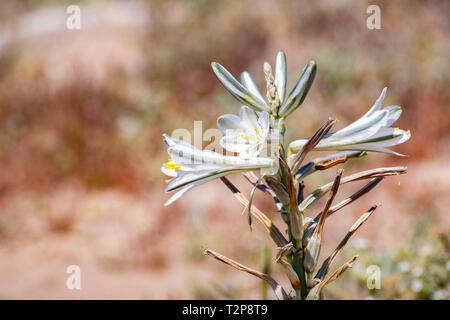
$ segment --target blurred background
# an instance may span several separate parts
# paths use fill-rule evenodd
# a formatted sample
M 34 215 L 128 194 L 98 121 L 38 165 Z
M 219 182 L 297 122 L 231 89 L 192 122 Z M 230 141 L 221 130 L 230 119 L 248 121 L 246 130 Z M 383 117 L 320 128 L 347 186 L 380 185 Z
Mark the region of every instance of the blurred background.
M 204 0 L 162 1 L 6 1 L 0 2 L 0 298 L 73 299 L 216 299 L 273 298 L 257 278 L 244 274 L 203 255 L 204 248 L 211 248 L 255 269 L 268 271 L 283 284 L 288 283 L 277 264 L 264 265 L 264 254 L 274 254 L 274 247 L 258 223 L 250 231 L 241 207 L 220 181 L 210 182 L 191 191 L 168 208 L 162 205 L 170 196 L 164 193 L 166 178 L 159 169 L 168 156 L 161 135 L 182 127 L 192 131 L 194 120 L 203 120 L 203 129 L 215 128 L 218 115 L 238 112 L 240 105 L 219 83 L 210 68 L 211 61 L 218 61 L 237 77 L 244 70 L 250 71 L 260 88 L 264 90 L 263 62 L 274 63 L 276 52 L 283 48 L 288 58 L 288 86 L 290 90 L 305 64 L 313 58 L 319 64 L 316 79 L 304 104 L 288 120 L 287 140 L 308 136 L 330 115 L 340 118 L 335 130 L 353 122 L 370 108 L 385 85 L 388 89 L 384 105 L 402 105 L 403 113 L 396 125 L 413 133 L 410 141 L 394 149 L 410 157 L 375 154 L 343 164 L 347 174 L 374 167 L 408 165 L 408 175 L 386 178 L 375 190 L 330 219 L 325 226 L 323 256 L 328 256 L 359 215 L 375 203 L 383 204 L 354 237 L 341 260 L 357 252 L 360 256 L 353 269 L 327 288 L 325 297 L 337 299 L 448 299 L 450 295 L 450 214 L 450 147 L 449 1 L 210 1 Z M 67 7 L 73 3 L 81 7 L 81 30 L 66 29 Z M 366 8 L 372 3 L 381 6 L 381 30 L 368 30 Z M 254 203 L 283 228 L 270 199 L 257 192 Z M 368 290 L 366 269 L 371 265 L 381 266 L 381 290 Z M 81 267 L 81 290 L 69 290 L 66 286 L 68 265 Z M 307 178 L 307 192 L 333 178 L 334 170 Z M 240 175 L 231 178 L 247 195 L 251 188 Z M 360 185 L 344 186 L 336 202 L 355 191 Z M 320 203 L 307 214 L 315 215 L 324 203 Z

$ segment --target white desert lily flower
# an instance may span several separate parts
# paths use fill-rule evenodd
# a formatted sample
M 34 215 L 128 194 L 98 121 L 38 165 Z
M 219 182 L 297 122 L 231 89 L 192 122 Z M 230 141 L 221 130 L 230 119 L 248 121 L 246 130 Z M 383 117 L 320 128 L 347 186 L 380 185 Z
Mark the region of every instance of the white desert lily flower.
M 162 172 L 171 177 L 165 192 L 170 192 L 177 189 L 181 189 L 164 204 L 167 206 L 182 196 L 186 192 L 199 185 L 220 177 L 239 172 L 244 172 L 274 167 L 276 164 L 274 160 L 270 158 L 257 157 L 248 159 L 244 159 L 240 157 L 228 156 L 224 156 L 218 153 L 211 151 L 198 149 L 186 142 L 164 135 L 164 142 L 168 147 L 169 161 L 161 167 Z
M 334 133 L 325 136 L 317 145 L 313 150 L 354 150 L 381 152 L 404 156 L 387 148 L 406 142 L 410 137 L 410 131 L 390 127 L 400 116 L 402 111 L 400 106 L 391 106 L 381 109 L 381 107 L 386 91 L 385 87 L 380 96 L 370 110 L 359 119 L 346 127 Z M 309 139 L 295 140 L 289 146 L 289 153 L 295 153 L 299 152 Z
M 243 105 L 240 110 L 240 117 L 229 113 L 218 118 L 217 123 L 218 127 L 224 135 L 220 141 L 222 147 L 231 152 L 237 152 L 241 158 L 248 159 L 259 156 L 267 144 L 267 140 L 270 129 L 270 116 L 266 111 L 256 112 L 248 107 Z

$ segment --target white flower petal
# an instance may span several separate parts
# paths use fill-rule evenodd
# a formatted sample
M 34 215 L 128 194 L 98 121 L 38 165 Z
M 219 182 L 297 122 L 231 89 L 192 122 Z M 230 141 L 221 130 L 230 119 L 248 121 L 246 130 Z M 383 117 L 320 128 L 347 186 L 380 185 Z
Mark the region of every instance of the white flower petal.
M 402 113 L 402 110 L 400 106 L 389 106 L 383 109 L 384 110 L 388 110 L 388 117 L 384 120 L 386 121 L 384 125 L 384 126 L 388 127 L 392 125 L 394 122 L 398 120 Z
M 363 151 L 367 151 L 385 153 L 391 154 L 399 156 L 406 156 L 392 150 L 388 148 L 376 146 L 372 144 L 357 144 L 355 145 L 349 145 L 331 149 L 322 149 L 325 150 L 348 150 Z
M 256 113 L 250 108 L 246 106 L 242 106 L 240 110 L 241 127 L 247 128 L 250 132 L 253 128 L 256 128 L 258 123 L 258 119 Z
M 182 140 L 171 137 L 166 134 L 163 134 L 164 140 L 163 140 L 165 144 L 169 147 L 171 147 L 177 145 L 182 145 L 188 147 L 193 147 L 192 145 Z
M 257 112 L 246 106 L 242 106 L 240 110 L 240 117 L 229 115 L 221 116 L 218 120 L 218 124 L 225 136 L 219 141 L 222 147 L 231 152 L 238 152 L 240 157 L 247 158 L 257 157 L 267 142 L 267 138 L 270 128 L 270 115 L 265 111 Z
M 184 171 L 180 171 L 176 178 L 172 179 L 169 183 L 166 189 L 166 192 L 169 192 L 179 188 L 199 181 L 203 181 L 202 183 L 209 181 L 209 179 L 213 177 L 220 172 L 224 172 L 223 168 L 218 167 L 218 168 L 211 170 L 203 170 L 188 172 Z
M 259 127 L 258 130 L 261 134 L 267 135 L 268 132 L 270 128 L 270 116 L 267 112 L 263 111 L 265 112 L 261 112 L 257 115 L 259 115 L 258 122 Z
M 176 169 L 170 169 L 166 167 L 164 165 L 161 167 L 161 171 L 165 174 L 172 177 L 176 177 L 177 173 L 176 175 Z
M 360 141 L 359 144 L 367 144 L 369 143 L 376 146 L 383 147 L 388 147 L 400 144 L 409 140 L 411 132 L 396 128 L 383 128 L 374 135 L 368 139 Z
M 316 74 L 317 66 L 315 61 L 310 61 L 305 67 L 302 72 L 297 82 L 282 105 L 279 111 L 279 115 L 283 117 L 287 116 L 300 106 L 304 100 L 312 84 Z
M 228 140 L 228 136 L 221 138 L 220 143 L 223 148 L 230 152 L 234 152 L 238 153 L 240 158 L 246 159 L 253 158 L 257 157 L 259 153 L 262 146 L 261 146 L 257 144 L 250 144 L 246 142 L 242 143 L 236 143 L 235 141 L 229 142 Z
M 185 187 L 174 194 L 169 200 L 164 203 L 164 206 L 167 206 L 171 204 L 177 200 L 184 194 L 189 191 L 196 186 L 196 184 L 192 184 Z
M 217 121 L 217 124 L 220 131 L 225 135 L 227 130 L 235 130 L 241 128 L 241 124 L 240 123 L 241 121 L 239 117 L 235 115 L 231 114 L 227 114 L 220 116 Z
M 275 163 L 271 158 L 260 158 L 245 160 L 238 157 L 227 157 L 230 158 L 234 158 L 238 164 L 234 166 L 217 166 L 215 167 L 211 166 L 204 170 L 200 169 L 202 167 L 195 171 L 185 171 L 177 170 L 177 176 L 171 179 L 167 187 L 166 192 L 169 192 L 174 190 L 194 183 L 198 185 L 220 177 L 234 173 L 273 167 Z
M 284 52 L 283 51 L 279 51 L 276 57 L 275 70 L 275 75 L 274 80 L 277 90 L 281 105 L 284 101 L 286 93 L 287 73 L 287 67 L 286 56 Z
M 387 89 L 385 86 L 382 91 L 379 97 L 374 104 L 369 110 L 367 113 L 362 116 L 362 118 L 368 117 L 370 116 L 377 111 L 381 110 L 381 106 L 386 94 Z
M 222 158 L 220 154 L 207 150 L 203 151 L 196 148 L 192 146 L 188 147 L 183 145 L 176 145 L 168 149 L 168 153 L 173 160 L 177 163 L 184 164 L 190 164 L 213 163 L 221 163 Z
M 402 112 L 401 107 L 397 106 L 390 106 L 380 110 L 386 91 L 385 87 L 380 96 L 375 103 L 367 113 L 356 121 L 344 128 L 334 133 L 325 136 L 317 145 L 313 150 L 350 150 L 371 151 L 384 152 L 399 155 L 401 155 L 386 148 L 406 142 L 410 137 L 410 132 L 399 129 L 389 128 L 400 116 Z M 309 139 L 300 139 L 292 142 L 289 146 L 289 150 L 294 153 L 299 152 Z
M 397 145 L 409 140 L 410 136 L 410 132 L 401 129 L 387 128 L 382 128 L 381 130 L 367 140 L 362 140 L 356 143 L 350 143 L 335 145 L 330 145 L 316 148 L 316 150 L 350 150 L 371 151 L 388 153 L 398 155 L 402 155 L 387 148 Z
M 361 132 L 365 130 L 375 130 L 375 133 L 383 124 L 383 120 L 388 116 L 388 111 L 381 110 L 376 112 L 372 115 L 368 117 L 361 118 L 351 124 L 340 130 L 335 133 L 328 135 L 334 137 L 332 138 L 337 138 L 352 135 L 356 133 Z

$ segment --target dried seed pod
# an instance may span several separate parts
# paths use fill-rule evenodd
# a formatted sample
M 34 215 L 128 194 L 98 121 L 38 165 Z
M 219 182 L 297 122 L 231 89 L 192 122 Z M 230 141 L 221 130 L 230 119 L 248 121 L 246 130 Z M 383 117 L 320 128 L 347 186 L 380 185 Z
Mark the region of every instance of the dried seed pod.
M 355 201 L 365 194 L 372 190 L 380 181 L 384 179 L 384 177 L 375 177 L 368 183 L 357 191 L 347 198 L 343 200 L 329 209 L 327 216 L 328 217 L 335 213 L 346 206 Z M 322 216 L 323 210 L 313 219 L 308 217 L 304 220 L 309 219 L 308 224 L 304 224 L 304 229 L 303 242 L 305 247 L 313 233 L 316 228 L 321 216 Z
M 304 257 L 304 266 L 306 270 L 308 273 L 312 273 L 314 270 L 320 252 L 321 242 L 321 235 L 317 234 L 313 234 L 313 235 L 310 239 L 306 247 Z
M 330 266 L 333 261 L 334 261 L 336 257 L 343 249 L 352 235 L 358 230 L 371 215 L 376 209 L 380 205 L 374 205 L 355 222 L 349 230 L 344 238 L 333 252 L 323 263 L 321 267 L 317 273 L 314 278 L 321 280 L 323 280 L 327 274 Z
M 293 155 L 288 159 L 289 165 L 292 169 L 293 172 L 297 172 L 300 167 L 302 162 L 308 153 L 310 151 L 314 148 L 329 131 L 334 124 L 336 123 L 336 119 L 329 118 L 328 120 L 324 122 L 308 140 L 308 141 L 299 152 Z
M 353 256 L 350 260 L 345 263 L 340 267 L 330 276 L 326 279 L 322 281 L 321 281 L 311 289 L 306 298 L 306 300 L 318 300 L 320 297 L 321 291 L 325 285 L 326 285 L 335 280 L 341 275 L 348 269 L 352 267 L 353 262 L 357 259 L 358 256 Z
M 285 205 L 289 208 L 289 221 L 291 233 L 293 237 L 297 242 L 301 241 L 303 234 L 303 226 L 302 215 L 298 211 L 297 195 L 295 188 L 295 183 L 293 178 L 289 167 L 285 161 L 284 161 L 280 155 L 279 162 L 284 173 L 286 181 L 289 198 L 289 203 Z
M 317 226 L 307 244 L 305 251 L 304 262 L 304 266 L 306 270 L 309 274 L 313 272 L 317 262 L 319 256 L 321 245 L 321 240 L 323 228 L 328 211 L 335 196 L 339 187 L 341 178 L 343 171 L 344 170 L 340 169 L 336 176 L 328 198 L 323 211 L 324 213 L 319 221 Z
M 278 282 L 270 276 L 268 275 L 252 269 L 241 264 L 227 257 L 213 251 L 209 249 L 204 250 L 204 254 L 208 255 L 224 263 L 229 265 L 238 270 L 246 272 L 255 276 L 267 282 L 268 284 L 273 290 L 277 298 L 281 300 L 286 300 L 290 299 L 290 297 Z
M 252 204 L 251 208 L 251 212 L 254 217 L 263 224 L 266 229 L 273 240 L 278 246 L 285 246 L 288 242 L 284 237 L 280 230 L 278 229 L 266 215 L 254 206 Z M 226 178 L 222 176 L 221 180 L 230 190 L 233 194 L 244 206 L 248 206 L 249 202 L 245 196 L 239 190 L 239 189 Z
M 341 184 L 367 179 L 397 175 L 406 173 L 407 167 L 401 166 L 399 167 L 394 167 L 378 168 L 359 172 L 345 177 L 341 179 Z M 315 190 L 304 199 L 299 205 L 299 211 L 303 212 L 313 203 L 320 198 L 329 191 L 332 186 L 333 182 L 331 182 L 320 187 Z

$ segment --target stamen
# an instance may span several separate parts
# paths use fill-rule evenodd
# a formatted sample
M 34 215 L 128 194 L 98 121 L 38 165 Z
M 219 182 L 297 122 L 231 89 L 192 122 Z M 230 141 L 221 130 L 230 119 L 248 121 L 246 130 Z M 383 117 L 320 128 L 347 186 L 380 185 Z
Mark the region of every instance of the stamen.
M 164 166 L 168 169 L 179 169 L 182 167 L 179 164 L 175 163 L 164 163 Z
M 242 134 L 239 134 L 240 137 L 246 140 L 249 140 L 249 138 L 245 135 L 241 133 Z
M 239 134 L 240 137 L 248 141 L 253 141 L 257 139 L 256 135 L 255 137 L 249 137 L 241 133 L 242 134 Z

